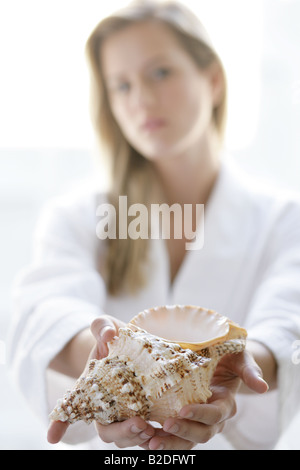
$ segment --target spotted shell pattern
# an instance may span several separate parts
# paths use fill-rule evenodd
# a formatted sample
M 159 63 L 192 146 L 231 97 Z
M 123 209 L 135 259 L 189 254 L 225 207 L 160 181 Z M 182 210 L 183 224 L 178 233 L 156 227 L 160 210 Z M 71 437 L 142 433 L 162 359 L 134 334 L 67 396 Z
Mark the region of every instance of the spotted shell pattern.
M 217 336 L 213 337 L 211 343 L 207 340 L 200 342 L 183 343 L 184 347 L 178 342 L 157 336 L 140 326 L 145 325 L 150 329 L 152 319 L 158 316 L 169 316 L 168 321 L 174 320 L 174 313 L 188 317 L 190 307 L 176 306 L 172 307 L 161 307 L 143 312 L 137 316 L 125 327 L 119 330 L 119 336 L 114 338 L 109 344 L 109 353 L 107 357 L 99 360 L 91 360 L 85 373 L 78 380 L 73 390 L 67 391 L 64 397 L 60 399 L 49 417 L 53 420 L 73 423 L 80 420 L 90 423 L 95 420 L 103 425 L 137 416 L 163 424 L 166 418 L 178 416 L 180 409 L 185 405 L 195 403 L 204 403 L 211 396 L 210 385 L 212 377 L 219 361 L 224 354 L 241 352 L 245 347 L 246 331 L 215 312 L 193 307 L 199 322 L 209 314 L 209 321 L 225 323 L 227 327 L 220 330 L 219 341 Z M 158 323 L 155 319 L 155 329 Z

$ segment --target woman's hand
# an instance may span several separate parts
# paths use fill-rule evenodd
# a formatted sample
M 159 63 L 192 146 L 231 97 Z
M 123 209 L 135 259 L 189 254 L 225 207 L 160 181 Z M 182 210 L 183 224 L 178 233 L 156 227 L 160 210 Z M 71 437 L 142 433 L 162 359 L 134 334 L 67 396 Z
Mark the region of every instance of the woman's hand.
M 135 417 L 125 421 L 113 423 L 105 426 L 95 422 L 96 429 L 101 439 L 105 442 L 114 442 L 116 446 L 121 448 L 141 445 L 149 440 L 153 436 L 155 432 L 154 428 L 139 417 Z M 110 316 L 106 315 L 98 318 L 91 324 L 91 331 L 96 341 L 96 343 L 91 352 L 86 367 L 87 368 L 91 359 L 100 359 L 107 356 L 108 352 L 108 348 L 107 343 L 117 336 L 120 328 L 126 324 Z M 48 441 L 53 444 L 58 443 L 63 437 L 68 428 L 69 424 L 64 422 L 57 421 L 51 423 L 48 432 Z M 85 375 L 86 369 L 85 369 L 82 375 Z
M 190 449 L 198 443 L 205 443 L 211 439 L 214 435 L 222 431 L 227 420 L 234 416 L 236 412 L 236 407 L 235 396 L 242 382 L 253 391 L 257 393 L 265 393 L 268 389 L 268 385 L 262 378 L 262 372 L 252 356 L 249 352 L 245 351 L 238 354 L 225 355 L 219 363 L 214 375 L 211 388 L 212 395 L 206 404 L 196 404 L 184 406 L 179 414 L 180 418 L 168 418 L 165 422 L 162 429 L 156 430 L 155 436 L 145 445 L 141 445 L 144 449 L 159 450 L 163 449 L 168 450 L 181 450 Z
M 148 423 L 139 417 L 137 416 L 121 422 L 117 422 L 107 425 L 102 425 L 96 422 L 95 423 L 96 429 L 100 438 L 107 443 L 113 443 L 120 448 L 125 448 L 146 445 L 146 449 L 149 447 L 145 444 L 155 435 L 155 429 Z
M 124 323 L 107 314 L 94 320 L 89 331 L 85 330 L 77 335 L 70 343 L 67 347 L 68 352 L 63 354 L 68 356 L 76 354 L 76 356 L 80 356 L 82 350 L 89 348 L 90 352 L 86 365 L 86 367 L 81 375 L 84 376 L 89 363 L 91 359 L 100 359 L 107 356 L 108 352 L 108 348 L 107 343 L 113 339 L 113 337 L 118 335 L 119 328 L 125 325 Z M 55 444 L 59 442 L 63 437 L 69 425 L 67 422 L 63 422 L 57 421 L 50 424 L 47 438 L 50 443 Z M 58 367 L 55 369 L 63 373 L 65 368 L 67 370 L 66 365 L 63 369 Z M 65 360 L 60 362 L 66 363 L 68 361 Z M 91 336 L 94 339 L 91 341 Z
M 237 354 L 231 354 L 224 356 L 217 366 L 211 385 L 212 395 L 206 404 L 196 404 L 184 406 L 180 412 L 178 418 L 168 418 L 162 428 L 156 429 L 138 417 L 107 425 L 95 424 L 99 437 L 105 442 L 113 442 L 119 447 L 132 447 L 138 445 L 146 449 L 155 450 L 190 449 L 198 443 L 204 443 L 211 439 L 214 435 L 222 431 L 227 420 L 231 418 L 236 412 L 235 396 L 242 383 L 255 393 L 265 393 L 268 389 L 268 385 L 262 378 L 262 371 L 248 351 Z M 93 358 L 99 359 L 107 356 L 108 350 L 107 343 L 113 339 L 124 324 L 111 316 L 103 316 L 95 320 L 91 326 L 91 330 L 96 340 L 96 345 L 91 352 L 89 360 Z M 60 442 L 68 427 L 68 423 L 52 422 L 48 432 L 48 442 L 55 443 Z

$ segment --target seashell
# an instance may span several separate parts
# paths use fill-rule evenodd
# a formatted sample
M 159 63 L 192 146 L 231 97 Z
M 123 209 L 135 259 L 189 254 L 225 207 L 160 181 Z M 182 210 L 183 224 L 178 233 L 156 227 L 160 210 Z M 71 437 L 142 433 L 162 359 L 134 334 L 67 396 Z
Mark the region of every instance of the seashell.
M 86 374 L 80 377 L 73 390 L 66 393 L 63 399 L 59 400 L 50 417 L 54 421 L 67 421 L 71 424 L 79 420 L 89 423 L 95 420 L 103 425 L 117 421 L 121 421 L 137 415 L 146 420 L 156 421 L 161 424 L 169 417 L 177 416 L 184 404 L 203 403 L 211 396 L 210 385 L 212 377 L 219 361 L 225 354 L 241 352 L 245 347 L 247 332 L 227 318 L 211 310 L 192 306 L 166 306 L 146 310 L 137 315 L 123 328 L 119 328 L 119 336 L 114 338 L 109 344 L 109 355 L 101 360 L 90 360 Z
M 184 306 L 176 305 L 174 306 L 168 306 L 158 307 L 146 310 L 140 313 L 131 320 L 129 325 L 134 325 L 139 327 L 154 335 L 173 343 L 179 344 L 182 348 L 196 351 L 222 343 L 243 336 L 247 336 L 246 330 L 230 320 L 214 311 L 199 307 L 193 306 Z

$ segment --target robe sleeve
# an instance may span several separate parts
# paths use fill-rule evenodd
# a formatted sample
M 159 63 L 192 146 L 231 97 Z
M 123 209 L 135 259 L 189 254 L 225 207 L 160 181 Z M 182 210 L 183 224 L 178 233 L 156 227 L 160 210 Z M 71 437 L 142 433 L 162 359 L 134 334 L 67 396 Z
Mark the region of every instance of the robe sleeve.
M 249 338 L 263 343 L 273 353 L 278 365 L 278 379 L 280 423 L 282 431 L 289 425 L 299 405 L 300 383 L 300 366 L 299 361 L 295 360 L 295 348 L 299 347 L 300 333 L 300 204 L 295 201 L 283 206 L 278 213 L 266 245 L 263 260 L 262 277 L 259 281 L 251 306 L 247 324 Z
M 10 334 L 9 358 L 13 379 L 31 407 L 44 422 L 48 424 L 48 414 L 53 403 L 48 403 L 46 374 L 49 363 L 77 333 L 88 327 L 96 317 L 104 313 L 102 307 L 105 297 L 105 284 L 97 269 L 98 247 L 99 241 L 96 236 L 96 210 L 92 204 L 59 204 L 55 201 L 48 205 L 43 212 L 36 229 L 34 238 L 33 259 L 31 265 L 23 269 L 16 278 L 12 289 L 13 319 Z

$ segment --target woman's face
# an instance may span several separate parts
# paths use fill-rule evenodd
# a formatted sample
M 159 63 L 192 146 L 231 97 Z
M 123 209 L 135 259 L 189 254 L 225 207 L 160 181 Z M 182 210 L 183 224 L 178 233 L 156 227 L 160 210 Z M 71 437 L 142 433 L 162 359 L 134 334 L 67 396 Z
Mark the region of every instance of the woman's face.
M 186 153 L 199 144 L 209 131 L 216 94 L 215 77 L 211 70 L 201 71 L 168 27 L 160 23 L 148 21 L 130 26 L 114 34 L 105 40 L 101 52 L 101 60 L 110 103 L 113 115 L 124 135 L 133 147 L 148 159 L 156 160 Z

